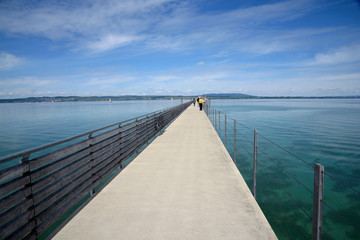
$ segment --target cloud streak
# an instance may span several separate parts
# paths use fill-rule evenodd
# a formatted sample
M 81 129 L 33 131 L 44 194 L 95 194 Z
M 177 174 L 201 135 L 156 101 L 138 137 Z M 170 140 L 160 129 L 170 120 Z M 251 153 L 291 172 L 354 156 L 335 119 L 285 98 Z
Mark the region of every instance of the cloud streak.
M 263 41 L 264 37 L 269 41 L 269 34 L 275 33 L 262 30 L 253 30 L 270 23 L 275 26 L 280 22 L 286 22 L 300 17 L 314 10 L 318 7 L 306 0 L 294 0 L 229 11 L 225 13 L 217 12 L 198 14 L 196 6 L 187 2 L 181 3 L 170 0 L 147 0 L 137 1 L 131 0 L 117 1 L 113 0 L 101 1 L 83 1 L 79 4 L 74 5 L 72 1 L 51 1 L 32 3 L 25 1 L 3 1 L 0 5 L 0 22 L 5 23 L 0 25 L 0 30 L 14 34 L 40 36 L 55 40 L 63 40 L 68 41 L 79 48 L 85 47 L 92 51 L 99 52 L 108 51 L 116 48 L 123 47 L 138 41 L 142 41 L 142 45 L 154 50 L 172 50 L 179 51 L 193 48 L 198 45 L 203 46 L 216 45 L 228 43 L 234 48 L 234 42 L 238 42 L 237 49 L 244 50 L 240 45 L 251 43 L 254 36 L 262 35 L 245 50 L 259 53 L 265 54 L 288 48 L 289 44 L 279 38 L 273 40 L 271 44 Z M 84 41 L 89 43 L 84 46 Z
M 22 59 L 15 56 L 11 54 L 4 52 L 0 52 L 0 71 L 3 70 L 8 70 L 13 68 L 19 65 L 23 61 Z
M 106 51 L 120 47 L 125 46 L 141 39 L 143 37 L 138 36 L 120 35 L 119 35 L 110 34 L 103 37 L 98 41 L 92 42 L 88 44 L 88 48 L 94 51 L 95 52 L 102 52 Z
M 344 17 L 350 8 L 347 2 L 337 1 L 334 8 L 326 1 L 300 0 L 278 0 L 263 4 L 251 1 L 233 1 L 234 7 L 230 9 L 223 4 L 215 7 L 206 1 L 150 0 L 87 0 L 75 2 L 68 0 L 31 1 L 21 0 L 0 0 L 0 41 L 2 48 L 0 54 L 0 86 L 8 92 L 32 93 L 25 89 L 35 88 L 37 93 L 86 94 L 133 93 L 138 94 L 155 92 L 159 93 L 200 94 L 213 91 L 242 91 L 252 95 L 260 94 L 266 95 L 292 93 L 299 93 L 301 89 L 312 92 L 316 89 L 348 89 L 360 89 L 360 81 L 358 65 L 360 58 L 360 25 L 353 22 L 354 16 L 335 21 L 332 15 L 335 10 L 342 10 Z
M 116 1 L 112 0 L 102 1 L 83 1 L 79 4 L 75 4 L 71 1 L 44 1 L 32 2 L 17 0 L 19 1 L 3 1 L 0 4 L 0 22 L 5 24 L 0 24 L 0 30 L 14 34 L 37 36 L 45 37 L 54 40 L 64 40 L 75 41 L 87 39 L 102 39 L 102 41 L 113 41 L 125 43 L 129 43 L 134 37 L 123 40 L 119 40 L 119 36 L 128 36 L 135 35 L 147 28 L 153 23 L 155 18 L 151 17 L 153 12 L 160 12 L 166 10 L 165 4 L 172 1 L 168 0 L 150 0 L 134 1 L 130 0 Z M 124 44 L 113 44 L 115 48 Z M 103 47 L 104 51 L 110 49 L 109 47 Z M 111 33 L 115 34 L 111 37 Z
M 60 81 L 55 80 L 39 79 L 40 78 L 30 77 L 18 77 L 20 78 L 6 79 L 2 79 L 0 82 L 0 86 L 4 87 L 17 86 L 23 86 L 27 87 L 36 86 L 43 86 L 52 85 L 59 82 Z
M 112 87 L 117 85 L 118 84 L 134 81 L 136 79 L 133 77 L 126 76 L 120 75 L 107 75 L 109 76 L 104 76 L 94 77 L 84 83 L 84 85 L 92 85 L 96 86 L 100 88 Z
M 354 44 L 356 45 L 346 46 L 332 50 L 326 53 L 319 53 L 315 55 L 314 61 L 313 61 L 308 65 L 316 65 L 331 64 L 329 65 L 337 64 L 353 62 L 360 61 L 360 44 Z

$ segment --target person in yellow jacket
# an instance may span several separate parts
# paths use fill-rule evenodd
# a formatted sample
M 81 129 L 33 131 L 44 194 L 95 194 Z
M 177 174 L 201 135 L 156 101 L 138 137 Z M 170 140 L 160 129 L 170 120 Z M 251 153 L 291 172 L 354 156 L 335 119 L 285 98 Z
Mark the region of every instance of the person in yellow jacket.
M 203 102 L 202 98 L 199 98 L 199 103 L 200 111 L 202 111 Z

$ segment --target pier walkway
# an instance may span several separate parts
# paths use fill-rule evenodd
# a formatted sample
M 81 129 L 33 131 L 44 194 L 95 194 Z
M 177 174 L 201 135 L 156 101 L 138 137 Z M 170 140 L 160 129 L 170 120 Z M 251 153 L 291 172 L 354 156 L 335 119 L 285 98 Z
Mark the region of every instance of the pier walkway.
M 198 108 L 191 105 L 127 167 L 116 177 L 53 238 L 56 239 L 172 239 L 264 239 L 277 239 L 274 233 L 251 193 L 204 112 L 200 112 Z

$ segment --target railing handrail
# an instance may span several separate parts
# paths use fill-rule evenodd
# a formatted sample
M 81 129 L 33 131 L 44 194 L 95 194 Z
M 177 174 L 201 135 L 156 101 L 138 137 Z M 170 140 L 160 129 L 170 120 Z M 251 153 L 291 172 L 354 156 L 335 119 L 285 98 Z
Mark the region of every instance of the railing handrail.
M 113 178 L 119 173 L 151 142 L 177 117 L 192 103 L 190 101 L 179 105 L 136 117 L 94 130 L 5 157 L 1 159 L 5 162 L 18 157 L 23 157 L 20 161 L 9 164 L 4 164 L 4 168 L 0 170 L 0 238 L 20 239 L 24 238 L 50 238 L 83 207 Z M 69 143 L 53 150 L 49 152 L 44 150 L 64 143 Z M 109 129 L 93 136 L 92 134 L 106 129 Z M 62 217 L 70 215 L 63 221 Z M 79 138 L 88 135 L 87 139 Z M 118 128 L 110 128 L 118 125 Z M 37 152 L 41 154 L 32 154 Z
M 164 112 L 170 109 L 175 108 L 173 107 L 169 107 L 164 109 L 155 111 L 147 114 L 142 115 L 132 118 L 119 122 L 103 127 L 93 130 L 89 131 L 70 137 L 59 140 L 46 144 L 15 153 L 6 156 L 0 157 L 0 164 L 6 162 L 7 162 L 20 157 L 27 156 L 35 152 L 38 152 L 43 150 L 49 148 L 77 139 L 106 129 L 119 125 L 139 119 L 150 116 L 155 115 L 159 113 Z

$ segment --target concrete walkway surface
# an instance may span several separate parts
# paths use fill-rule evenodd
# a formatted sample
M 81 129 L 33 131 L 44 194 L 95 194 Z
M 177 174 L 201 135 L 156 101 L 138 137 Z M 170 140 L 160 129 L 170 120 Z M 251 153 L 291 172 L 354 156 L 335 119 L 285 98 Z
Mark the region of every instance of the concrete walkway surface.
M 202 239 L 206 240 L 217 239 L 257 239 L 277 239 L 274 233 L 251 193 L 204 112 L 191 105 L 158 137 L 127 167 L 110 183 L 56 235 L 53 239 L 136 239 L 171 240 Z

